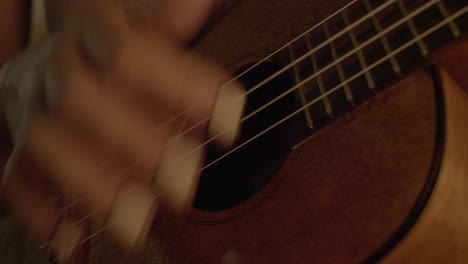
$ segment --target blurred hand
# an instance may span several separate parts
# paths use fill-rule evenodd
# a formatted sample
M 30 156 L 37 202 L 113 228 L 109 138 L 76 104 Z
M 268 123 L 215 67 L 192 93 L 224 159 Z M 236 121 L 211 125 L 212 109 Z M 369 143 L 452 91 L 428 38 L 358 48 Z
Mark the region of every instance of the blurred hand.
M 185 48 L 183 44 L 192 38 L 203 22 L 211 7 L 211 0 L 176 0 L 161 2 L 159 10 L 152 19 L 141 22 L 129 22 L 122 9 L 109 0 L 101 1 L 86 0 L 73 11 L 73 15 L 61 31 L 54 35 L 54 51 L 47 64 L 52 82 L 60 93 L 57 108 L 51 112 L 36 112 L 32 118 L 22 158 L 6 188 L 5 196 L 17 218 L 39 242 L 48 242 L 62 262 L 66 262 L 72 253 L 69 249 L 77 245 L 84 237 L 85 223 L 93 222 L 95 228 L 108 226 L 115 239 L 127 249 L 133 249 L 142 243 L 156 211 L 158 203 L 163 201 L 176 211 L 181 211 L 188 206 L 193 198 L 204 155 L 202 144 L 205 137 L 212 137 L 222 133 L 215 141 L 220 146 L 226 148 L 233 144 L 238 132 L 238 124 L 245 99 L 232 101 L 242 96 L 243 90 L 238 84 L 231 84 L 219 90 L 223 83 L 230 80 L 231 76 Z M 201 124 L 190 132 L 180 134 L 197 124 Z M 153 199 L 162 194 L 161 198 Z

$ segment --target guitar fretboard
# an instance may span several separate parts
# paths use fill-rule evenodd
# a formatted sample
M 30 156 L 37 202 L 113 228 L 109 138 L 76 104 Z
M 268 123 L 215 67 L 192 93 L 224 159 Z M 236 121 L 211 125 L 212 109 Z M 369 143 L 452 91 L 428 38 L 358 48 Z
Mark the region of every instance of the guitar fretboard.
M 425 63 L 431 52 L 463 34 L 468 29 L 467 1 L 463 0 L 432 1 L 428 0 L 364 0 L 352 2 L 338 12 L 280 50 L 272 57 L 289 64 L 297 99 L 302 107 L 307 126 L 316 130 L 357 105 Z

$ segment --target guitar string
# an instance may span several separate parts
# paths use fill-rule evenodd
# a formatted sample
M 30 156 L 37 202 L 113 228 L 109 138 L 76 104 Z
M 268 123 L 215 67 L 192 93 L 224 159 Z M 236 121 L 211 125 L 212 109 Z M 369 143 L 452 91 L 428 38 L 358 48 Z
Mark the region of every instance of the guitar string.
M 257 84 L 237 98 L 233 99 L 230 103 L 233 103 L 237 101 L 259 89 L 270 81 L 294 66 L 299 62 L 308 58 L 312 54 L 336 40 L 340 37 L 367 20 L 398 0 L 389 0 L 376 8 L 345 28 L 317 46 L 300 57 L 296 59 Z M 220 87 L 219 89 L 223 89 L 245 74 L 283 50 L 296 41 L 335 16 L 347 9 L 350 5 L 355 3 L 357 0 L 352 2 L 330 16 L 325 20 L 310 29 L 265 58 Z M 176 140 L 183 136 L 184 136 L 197 127 L 208 121 L 211 118 L 205 118 L 186 130 L 176 138 L 173 140 Z
M 401 46 L 367 67 L 346 80 L 342 82 L 300 108 L 290 114 L 274 124 L 269 127 L 258 134 L 247 140 L 243 143 L 229 151 L 217 159 L 208 164 L 202 168 L 196 173 L 198 173 L 202 171 L 223 159 L 230 154 L 240 148 L 264 134 L 268 132 L 274 128 L 312 105 L 317 102 L 328 96 L 340 88 L 356 79 L 360 76 L 368 72 L 379 65 L 415 43 L 425 37 L 449 23 L 451 22 L 468 11 L 468 6 L 455 13 L 452 16 L 443 20 L 443 21 L 414 38 L 410 41 Z M 300 85 L 296 85 L 296 89 L 300 87 Z
M 200 171 L 210 166 L 223 158 L 236 150 L 241 147 L 250 142 L 254 139 L 263 134 L 267 131 L 263 131 L 265 132 L 258 135 L 252 139 L 247 142 L 244 142 L 240 147 L 239 145 L 236 149 L 232 150 L 221 157 L 201 169 Z M 297 88 L 297 86 L 301 86 L 302 84 L 314 78 L 314 76 L 312 76 L 307 79 L 304 80 L 300 83 L 291 89 L 292 90 L 293 90 Z M 77 222 L 81 222 L 95 214 L 93 213 L 90 214 L 84 217 L 86 219 L 81 219 Z M 385 34 L 392 28 L 388 28 L 388 30 L 386 31 L 381 32 L 381 34 Z M 242 122 L 245 121 L 245 120 L 254 115 L 250 115 L 250 116 L 245 118 Z M 361 48 L 367 44 L 365 43 L 358 48 Z M 187 154 L 188 155 L 194 151 L 196 151 L 198 148 Z M 143 182 L 147 182 L 148 178 L 143 181 Z M 79 201 L 76 202 L 72 204 L 75 204 L 79 202 Z M 408 20 L 411 17 L 407 17 Z M 316 75 L 321 73 L 319 72 L 320 73 L 316 73 Z M 415 15 L 414 13 L 411 15 Z M 328 95 L 328 93 L 324 95 Z M 437 1 L 432 1 L 435 2 Z M 372 41 L 367 41 L 370 42 Z
M 312 31 L 321 25 L 335 17 L 345 10 L 360 0 L 353 0 L 337 11 L 333 13 L 312 27 L 307 30 L 303 33 L 281 47 L 253 65 L 249 67 L 219 87 L 218 90 L 220 90 L 228 86 L 238 79 L 254 69 L 271 58 L 275 55 L 283 50 L 293 43 Z M 187 112 L 185 109 L 184 111 L 176 115 L 162 124 L 157 127 L 152 131 L 154 132 L 164 127 Z M 188 129 L 190 131 L 202 124 L 204 122 L 208 121 L 208 119 L 201 121 Z M 398 0 L 390 0 L 394 2 Z
M 279 100 L 295 90 L 299 87 L 311 80 L 355 53 L 370 44 L 374 41 L 380 38 L 380 35 L 376 35 L 341 57 L 337 60 L 323 68 L 286 91 L 281 94 L 271 101 L 260 107 L 253 112 L 246 116 L 241 119 L 239 123 L 240 124 L 244 122 Z M 399 26 L 437 2 L 437 0 L 432 0 L 434 1 L 429 2 L 417 9 L 415 11 L 399 21 L 388 27 L 384 30 L 379 33 L 383 35 L 389 32 L 395 28 Z M 224 133 L 238 124 L 234 124 L 204 142 L 194 149 L 185 155 L 189 155 L 208 144 Z M 235 150 L 231 150 L 231 151 L 225 154 L 221 157 L 214 161 L 208 165 L 202 168 L 202 170 L 212 165 L 228 155 Z M 180 138 L 181 136 L 179 133 L 179 136 L 174 137 L 174 139 Z
M 336 34 L 302 56 L 293 61 L 261 82 L 252 87 L 251 89 L 229 103 L 233 103 L 236 101 L 260 88 L 273 79 L 309 56 L 321 48 L 342 36 L 363 22 L 367 19 L 381 11 L 388 6 L 399 0 L 389 0 L 365 15 Z M 242 76 L 284 49 L 319 26 L 336 16 L 357 2 L 359 0 L 354 0 L 303 33 L 285 45 L 246 70 L 220 87 L 221 90 Z M 176 141 L 204 123 L 210 120 L 210 118 L 205 118 L 190 127 L 167 142 L 166 145 L 172 144 Z M 267 104 L 263 106 L 259 109 L 240 120 L 239 124 L 248 119 L 283 97 L 292 91 L 288 91 L 284 93 Z M 155 133 L 164 127 L 168 125 L 187 113 L 187 109 L 171 118 L 150 132 Z M 237 124 L 233 124 L 232 126 L 222 131 L 202 144 L 191 152 L 195 151 L 211 142 L 232 128 Z M 59 215 L 63 213 L 70 208 L 78 204 L 83 199 L 78 199 L 70 203 L 60 209 Z M 109 179 L 107 180 L 114 180 L 135 166 L 135 163 L 130 165 Z M 331 64 L 327 65 L 327 69 L 335 65 L 341 61 L 341 57 L 340 60 L 336 61 Z M 53 197 L 50 199 L 57 199 L 60 197 Z M 326 70 L 321 70 L 319 74 L 325 71 Z M 433 0 L 433 2 L 438 0 Z
M 63 208 L 59 211 L 58 216 L 62 214 L 66 214 L 69 208 L 71 208 L 83 200 L 81 199 L 77 199 L 77 200 L 71 203 Z M 126 190 L 127 191 L 129 192 L 137 188 L 148 181 L 151 181 L 152 177 L 150 176 L 151 177 L 147 177 L 143 180 L 135 184 Z M 73 223 L 72 225 L 77 225 L 85 221 L 89 218 L 93 217 L 97 212 L 96 211 L 91 213 L 90 213 Z M 188 116 L 186 115 L 182 115 L 183 119 L 180 123 L 178 130 L 177 128 L 177 133 L 180 133 L 183 129 L 185 125 L 188 121 Z M 128 167 L 122 171 L 118 173 L 116 177 L 111 177 L 111 179 L 113 179 L 121 175 L 124 175 L 126 170 L 127 171 L 136 164 L 132 164 L 132 165 Z M 96 233 L 94 233 L 94 234 L 87 238 L 82 243 L 86 242 L 87 241 L 96 235 Z M 44 243 L 41 247 L 47 246 L 48 243 Z M 194 105 L 192 105 L 188 107 L 189 110 L 192 106 Z M 156 199 L 158 198 L 154 198 L 152 199 Z M 154 133 L 154 131 L 151 132 Z M 105 230 L 100 230 L 103 231 Z
M 136 163 L 133 163 L 107 179 L 105 180 L 110 181 L 114 181 L 125 175 L 127 172 L 136 166 Z M 58 213 L 56 214 L 59 216 L 62 214 L 66 213 L 66 211 L 75 206 L 82 201 L 83 201 L 83 198 L 80 198 L 62 207 Z M 179 130 L 179 134 L 183 126 L 187 121 L 187 116 L 185 115 L 179 114 L 176 118 L 172 118 L 168 121 L 164 123 L 168 125 L 171 122 L 181 117 L 184 117 L 183 121 L 182 119 L 182 124 Z M 55 195 L 49 198 L 50 201 L 55 201 L 60 200 L 61 196 L 59 195 Z M 161 127 L 157 128 L 151 132 L 152 134 L 156 133 L 158 129 L 162 128 L 163 125 Z M 145 182 L 152 178 L 152 176 L 149 177 L 144 179 L 142 182 Z M 90 217 L 96 213 L 92 213 L 92 214 L 86 216 L 86 217 Z M 104 162 L 101 163 L 104 164 Z M 140 184 L 135 184 L 138 185 Z
M 181 117 L 183 118 L 180 123 L 179 127 L 176 131 L 176 135 L 181 133 L 188 121 L 188 116 L 185 111 L 184 113 L 177 115 L 177 118 L 172 118 L 166 122 L 168 125 L 171 120 L 175 120 Z M 59 216 L 66 213 L 66 211 L 73 207 L 83 200 L 83 198 L 79 198 L 63 207 L 61 209 L 58 213 L 58 217 Z M 122 176 L 136 165 L 136 163 L 133 163 L 116 174 L 107 179 L 109 181 L 115 180 L 121 176 Z M 140 185 L 149 181 L 154 177 L 149 176 L 127 189 L 129 191 L 136 188 Z M 87 215 L 78 221 L 81 222 L 90 217 L 96 214 L 96 211 Z M 150 132 L 153 134 L 163 127 L 160 127 Z M 59 195 L 52 197 L 52 199 L 59 199 Z M 192 103 L 187 109 L 194 106 Z
M 468 7 L 464 7 L 449 17 L 446 18 L 437 24 L 406 43 L 380 59 L 361 71 L 350 78 L 331 89 L 319 97 L 318 97 L 302 107 L 272 125 L 268 128 L 224 155 L 219 159 L 221 159 L 252 141 L 269 131 L 290 118 L 301 112 L 312 105 L 353 80 L 384 62 L 393 56 L 404 50 L 418 41 L 422 40 L 422 39 L 456 19 L 468 11 Z M 86 241 L 88 241 L 90 236 L 95 236 L 95 234 L 109 228 L 112 224 L 111 223 L 106 226 L 93 233 L 93 234 L 79 242 L 78 244 L 72 247 L 63 253 L 64 254 L 70 251 L 79 246 Z M 205 169 L 218 161 L 215 160 L 198 171 L 197 174 L 201 171 Z M 167 190 L 159 194 L 154 198 L 152 200 L 156 199 L 170 191 L 171 190 Z
M 308 81 L 312 79 L 314 77 L 311 77 L 305 80 L 301 83 L 295 86 L 299 86 Z M 215 161 L 213 162 L 212 163 L 208 165 L 203 168 L 202 169 L 202 170 L 205 169 L 215 163 L 217 162 Z M 225 154 L 224 156 L 226 156 L 236 150 L 231 150 L 230 152 Z M 380 34 L 384 34 L 387 32 L 383 32 Z M 326 96 L 330 93 L 328 93 L 323 96 Z M 221 158 L 216 161 L 218 161 L 224 157 L 221 157 Z M 238 146 L 238 148 L 240 147 L 242 146 Z M 259 134 L 257 137 L 260 136 Z M 250 139 L 249 143 L 251 141 Z M 147 180 L 146 178 L 145 182 Z M 244 142 L 247 143 L 249 142 Z M 82 221 L 81 219 L 80 222 Z M 243 145 L 245 145 L 244 143 Z

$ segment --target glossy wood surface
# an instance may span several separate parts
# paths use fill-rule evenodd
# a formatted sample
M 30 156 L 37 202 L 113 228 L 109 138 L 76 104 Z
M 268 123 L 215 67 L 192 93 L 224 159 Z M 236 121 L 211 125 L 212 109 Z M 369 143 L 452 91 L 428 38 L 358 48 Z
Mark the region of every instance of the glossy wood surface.
M 468 96 L 450 76 L 447 72 L 442 71 L 442 80 L 444 87 L 446 126 L 445 143 L 443 160 L 437 184 L 429 202 L 417 223 L 410 232 L 382 263 L 468 263 L 468 211 L 466 207 L 468 203 L 468 194 L 467 190 L 468 182 L 468 121 Z
M 211 213 L 192 209 L 185 218 L 171 215 L 162 209 L 155 221 L 147 249 L 130 262 L 137 263 L 359 263 L 380 248 L 402 226 L 420 194 L 429 174 L 434 155 L 436 139 L 436 100 L 432 77 L 427 71 L 420 71 L 378 95 L 372 100 L 313 136 L 306 142 L 291 152 L 289 159 L 270 184 L 250 200 L 232 209 Z M 346 1 L 265 1 L 244 1 L 209 34 L 201 42 L 197 49 L 217 62 L 231 69 L 236 69 L 246 64 L 256 62 L 332 12 Z M 94 262 L 117 261 L 120 255 L 102 245 L 95 250 Z
M 359 263 L 381 248 L 406 220 L 422 190 L 430 172 L 436 146 L 436 94 L 430 71 L 422 70 L 406 78 L 378 95 L 373 99 L 314 135 L 292 151 L 283 167 L 267 186 L 250 200 L 234 208 L 218 212 L 204 212 L 192 208 L 185 217 L 172 215 L 163 207 L 158 214 L 144 249 L 138 256 L 125 257 L 105 238 L 99 237 L 92 242 L 91 263 L 355 263 Z M 216 62 L 233 70 L 261 59 L 341 6 L 348 1 L 302 0 L 244 0 L 203 39 L 196 49 Z M 384 263 L 462 263 L 467 251 L 466 236 L 466 197 L 466 149 L 453 147 L 466 145 L 466 139 L 449 141 L 448 158 L 444 158 L 441 177 L 428 207 L 429 211 L 418 221 L 415 231 L 411 231 L 394 253 L 389 255 Z M 447 102 L 457 104 L 446 113 L 458 113 L 446 124 L 453 124 L 446 136 L 464 137 L 457 126 L 466 116 L 467 97 L 452 84 L 446 91 L 451 92 Z M 459 69 L 451 63 L 458 53 L 454 52 L 453 59 L 441 56 L 434 59 L 456 75 L 455 80 L 464 84 L 462 63 Z M 452 166 L 465 173 L 451 173 Z M 456 257 L 442 259 L 443 254 Z M 449 163 L 451 155 L 455 160 Z M 424 255 L 429 250 L 432 254 Z
M 388 257 L 381 263 L 468 263 L 468 257 L 468 153 L 468 90 L 466 74 L 462 74 L 462 70 L 468 66 L 468 42 L 464 40 L 448 47 L 446 52 L 439 52 L 433 58 L 447 68 L 441 70 L 441 80 L 444 88 L 445 116 L 445 143 L 442 163 L 438 180 L 428 205 L 415 226 Z M 447 72 L 448 68 L 452 71 Z

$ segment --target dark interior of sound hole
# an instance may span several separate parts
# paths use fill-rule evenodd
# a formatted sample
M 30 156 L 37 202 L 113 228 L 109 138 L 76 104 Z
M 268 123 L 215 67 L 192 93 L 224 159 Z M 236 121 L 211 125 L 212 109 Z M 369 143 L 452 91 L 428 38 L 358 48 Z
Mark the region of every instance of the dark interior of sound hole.
M 202 173 L 199 185 L 193 205 L 195 208 L 206 211 L 217 211 L 234 207 L 250 198 L 264 187 L 280 169 L 290 149 L 288 143 L 287 137 L 289 129 L 289 122 L 284 122 L 276 128 L 254 140 L 208 168 Z M 295 109 L 294 92 L 244 122 L 242 127 L 242 131 L 237 145 L 241 144 L 273 124 Z M 291 80 L 287 72 L 248 95 L 244 116 L 252 112 L 279 95 L 292 86 Z M 266 78 L 279 70 L 282 66 L 277 63 L 269 61 L 261 64 L 243 76 L 241 80 L 248 90 Z M 209 145 L 206 164 L 210 163 L 225 153 Z

